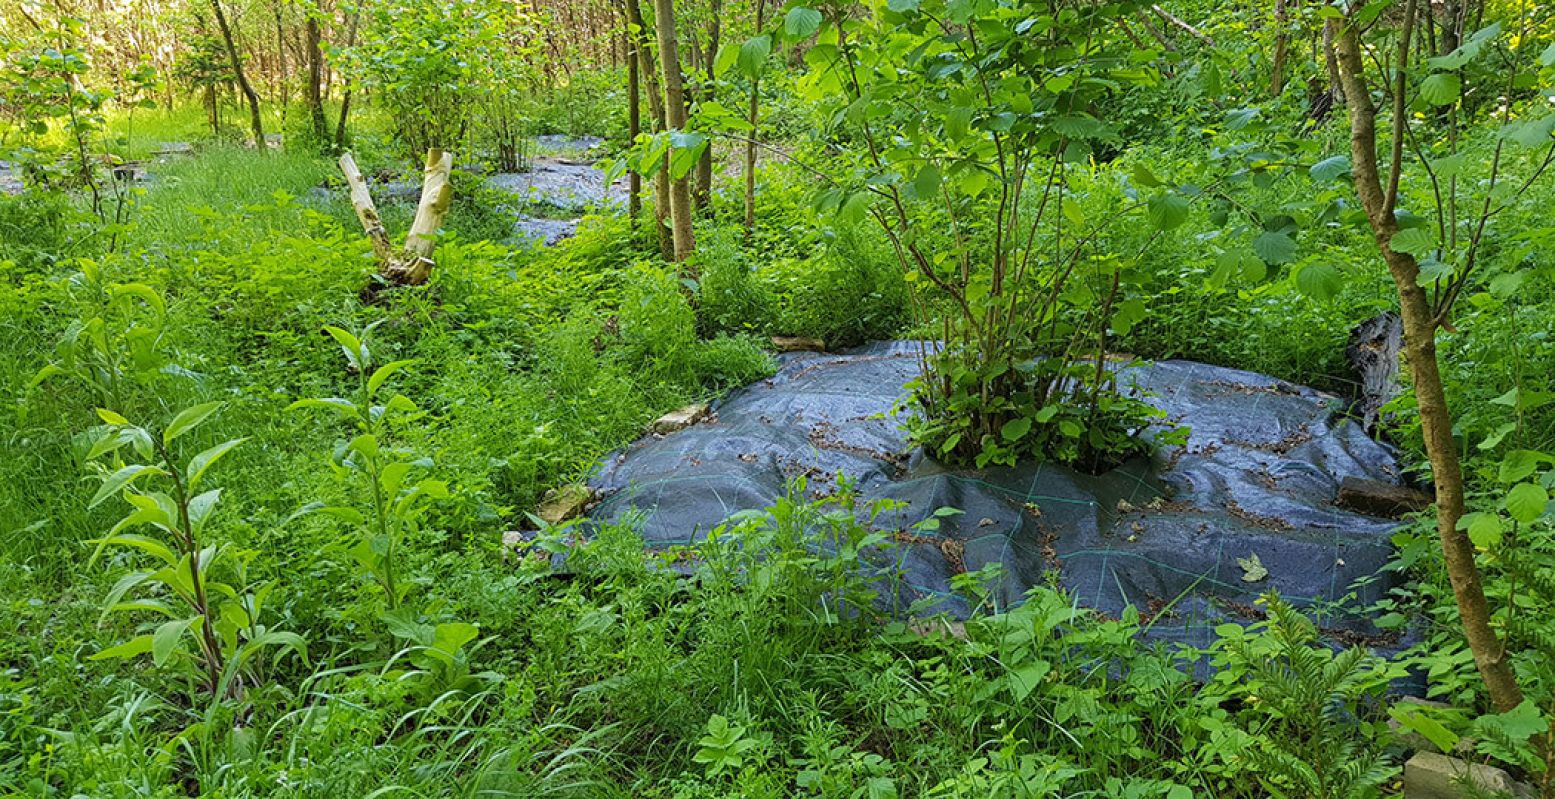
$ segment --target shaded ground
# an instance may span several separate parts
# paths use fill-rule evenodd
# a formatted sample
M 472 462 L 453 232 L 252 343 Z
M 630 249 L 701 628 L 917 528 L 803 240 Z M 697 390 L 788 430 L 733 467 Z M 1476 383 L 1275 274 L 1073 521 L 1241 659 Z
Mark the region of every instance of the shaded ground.
M 890 414 L 919 370 L 918 344 L 888 341 L 839 354 L 787 354 L 777 376 L 731 394 L 708 419 L 674 434 L 645 437 L 610 459 L 590 484 L 604 498 L 592 515 L 597 522 L 632 520 L 652 549 L 697 541 L 735 511 L 766 508 L 783 496 L 789 480 L 804 476 L 812 498 L 832 494 L 839 472 L 856 481 L 862 507 L 880 498 L 906 503 L 874 523 L 899 543 L 891 557 L 906 579 L 882 586 L 900 607 L 934 608 L 964 616 L 971 608 L 951 588 L 956 575 L 995 564 L 1002 570 L 993 596 L 1001 606 L 1018 601 L 1030 587 L 1055 579 L 1088 607 L 1115 618 L 1130 604 L 1154 621 L 1151 636 L 1197 645 L 1210 643 L 1216 623 L 1250 614 L 1259 595 L 1273 589 L 1314 614 L 1334 638 L 1381 645 L 1392 642 L 1356 610 L 1391 588 L 1392 576 L 1383 574 L 1397 522 L 1350 513 L 1333 504 L 1345 477 L 1397 482 L 1397 466 L 1391 453 L 1338 413 L 1343 405 L 1336 398 L 1257 374 L 1176 360 L 1125 369 L 1124 374 L 1176 423 L 1191 427 L 1188 442 L 1095 476 L 1052 464 L 953 472 L 913 447 Z M 913 527 L 946 506 L 962 510 L 933 531 Z M 1357 580 L 1376 578 L 1357 589 L 1359 603 L 1343 601 Z

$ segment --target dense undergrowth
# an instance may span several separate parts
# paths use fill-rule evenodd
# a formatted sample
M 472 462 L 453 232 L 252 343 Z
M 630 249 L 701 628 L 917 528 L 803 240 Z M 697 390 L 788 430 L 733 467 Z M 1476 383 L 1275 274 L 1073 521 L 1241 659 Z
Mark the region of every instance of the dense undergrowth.
M 429 286 L 383 286 L 355 216 L 299 116 L 265 118 L 289 138 L 282 152 L 247 150 L 236 133 L 207 137 L 199 107 L 113 116 L 102 139 L 136 160 L 168 141 L 199 140 L 198 156 L 154 164 L 150 181 L 123 190 L 115 224 L 88 214 L 79 186 L 0 197 L 0 384 L 5 396 L 0 463 L 0 629 L 16 631 L 0 640 L 0 794 L 27 796 L 491 796 L 1366 797 L 1393 790 L 1403 749 L 1388 728 L 1390 686 L 1419 685 L 1455 709 L 1392 712 L 1440 744 L 1473 737 L 1472 756 L 1550 786 L 1538 746 L 1554 684 L 1550 514 L 1508 503 L 1508 485 L 1555 487 L 1550 203 L 1537 191 L 1516 197 L 1494 222 L 1481 276 L 1438 341 L 1469 479 L 1471 524 L 1497 623 L 1531 702 L 1508 714 L 1488 712 L 1428 519 L 1411 519 L 1394 538 L 1406 585 L 1370 612 L 1383 630 L 1417 626 L 1419 645 L 1392 660 L 1330 646 L 1305 618 L 1271 596 L 1263 622 L 1223 626 L 1206 651 L 1140 643 L 1148 618 L 1099 619 L 1051 588 L 1004 612 L 911 624 L 875 601 L 877 555 L 892 546 L 847 493 L 818 503 L 801 491 L 771 509 L 742 513 L 690 550 L 647 553 L 628 524 L 590 536 L 529 517 L 547 490 L 577 480 L 661 413 L 759 379 L 775 368 L 766 336 L 810 336 L 835 349 L 889 337 L 938 338 L 949 302 L 915 284 L 888 235 L 842 202 L 815 202 L 816 172 L 842 174 L 835 98 L 813 99 L 787 74 L 764 78 L 760 91 L 787 155 L 763 164 L 749 232 L 734 180 L 719 180 L 688 265 L 665 263 L 651 221 L 602 212 L 557 247 L 530 247 L 515 236 L 507 201 L 461 171 Z M 1061 215 L 1077 224 L 1141 205 L 1140 212 L 1096 233 L 1094 262 L 1128 262 L 1101 340 L 1113 351 L 1245 368 L 1350 397 L 1356 388 L 1343 353 L 1352 326 L 1397 304 L 1336 158 L 1349 147 L 1342 119 L 1313 120 L 1297 99 L 1241 104 L 1220 74 L 1252 56 L 1218 49 L 1195 63 L 1177 56 L 1161 82 L 1105 98 L 1116 133 L 1068 164 Z M 601 134 L 626 153 L 617 69 L 583 70 L 525 96 L 525 134 Z M 127 511 L 111 481 L 172 479 L 118 467 L 146 462 L 188 478 L 202 453 L 221 459 L 200 478 L 222 492 L 199 505 L 177 485 L 165 539 L 102 540 Z M 369 170 L 405 172 L 389 115 L 369 104 L 352 130 L 354 151 Z M 1414 481 L 1429 480 L 1409 392 L 1390 405 L 1388 431 Z M 913 234 L 926 252 L 964 251 L 957 228 L 930 206 Z M 213 546 L 210 600 L 178 582 L 179 556 Z M 1463 161 L 1503 164 L 1495 132 L 1467 129 Z M 1077 309 L 1106 294 L 1101 269 L 1072 285 Z M 1238 10 L 1205 27 L 1223 41 L 1247 30 Z M 389 229 L 405 229 L 414 207 L 396 202 L 382 209 Z M 1502 169 L 1532 171 L 1539 155 L 1509 150 Z M 1425 182 L 1403 186 L 1407 201 L 1425 207 Z M 976 607 L 983 573 L 959 582 Z M 539 526 L 516 550 L 503 532 Z M 171 570 L 140 574 L 160 557 Z

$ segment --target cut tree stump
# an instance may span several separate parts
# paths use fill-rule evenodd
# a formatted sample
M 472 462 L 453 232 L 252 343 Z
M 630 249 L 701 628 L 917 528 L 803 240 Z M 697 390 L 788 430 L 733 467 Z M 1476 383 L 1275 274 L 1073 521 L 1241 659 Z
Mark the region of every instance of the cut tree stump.
M 1398 378 L 1400 353 L 1403 343 L 1403 331 L 1401 319 L 1393 312 L 1385 312 L 1361 323 L 1352 330 L 1346 349 L 1346 359 L 1361 381 L 1357 408 L 1365 430 L 1374 436 L 1381 419 L 1381 409 L 1397 395 L 1400 389 Z
M 1425 510 L 1432 504 L 1433 498 L 1423 492 L 1403 486 L 1355 477 L 1346 477 L 1341 481 L 1337 502 L 1340 507 L 1371 516 L 1397 519 L 1407 514 Z
M 367 182 L 349 152 L 342 154 L 338 162 L 348 183 L 352 205 L 372 245 L 380 273 L 391 282 L 401 285 L 419 285 L 426 282 L 434 265 L 431 255 L 436 247 L 435 235 L 441 227 L 451 205 L 452 193 L 450 180 L 453 158 L 452 154 L 433 147 L 427 154 L 418 209 L 402 251 L 397 253 L 394 249 L 373 201 Z

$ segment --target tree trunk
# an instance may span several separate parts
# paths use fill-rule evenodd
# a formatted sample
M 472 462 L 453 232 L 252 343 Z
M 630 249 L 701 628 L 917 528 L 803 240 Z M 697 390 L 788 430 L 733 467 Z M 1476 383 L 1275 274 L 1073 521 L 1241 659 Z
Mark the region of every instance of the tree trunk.
M 249 106 L 251 127 L 257 148 L 264 152 L 266 146 L 263 129 L 259 98 L 247 77 L 230 27 L 226 19 L 220 0 L 210 0 L 233 70 L 235 79 L 244 95 Z
M 625 0 L 630 23 L 637 33 L 635 47 L 639 60 L 639 72 L 648 100 L 649 110 L 658 131 L 666 130 L 666 119 L 663 94 L 660 90 L 653 52 L 647 37 L 647 30 L 638 4 L 641 0 Z M 667 223 L 670 208 L 670 199 L 668 172 L 669 160 L 667 155 L 663 164 L 655 175 L 655 222 L 662 255 L 667 261 L 674 258 L 673 232 Z
M 749 129 L 744 154 L 744 235 L 748 242 L 753 233 L 755 213 L 754 199 L 755 191 L 756 148 L 758 137 L 759 107 L 759 76 L 753 76 L 751 80 L 748 114 Z M 764 27 L 764 14 L 765 0 L 755 0 L 755 12 L 756 30 L 759 36 Z
M 709 44 L 703 59 L 705 70 L 705 82 L 701 90 L 700 97 L 704 100 L 714 100 L 717 82 L 714 66 L 720 42 L 721 28 L 722 0 L 711 0 L 711 21 L 709 33 Z M 710 144 L 703 152 L 698 162 L 696 170 L 695 202 L 697 210 L 706 212 L 711 202 L 713 159 L 712 148 Z
M 1285 86 L 1285 72 L 1289 46 L 1287 0 L 1275 0 L 1274 9 L 1274 24 L 1276 28 L 1276 35 L 1271 69 L 1270 94 L 1276 97 L 1282 94 Z
M 631 15 L 623 10 L 623 17 L 625 24 L 625 37 L 623 42 L 628 76 L 628 130 L 629 138 L 634 144 L 641 131 L 641 94 L 639 68 L 639 59 L 637 44 L 638 38 L 632 31 Z M 642 187 L 641 174 L 636 170 L 630 170 L 629 179 L 629 216 L 634 232 L 641 213 L 641 195 Z M 634 4 L 637 0 L 625 0 Z
M 687 123 L 687 114 L 675 27 L 676 22 L 672 0 L 654 0 L 655 20 L 664 93 L 665 122 L 667 129 L 673 132 L 683 131 Z M 693 211 L 691 202 L 689 181 L 686 176 L 676 178 L 670 176 L 669 197 L 673 239 L 673 261 L 685 261 L 694 251 L 692 220 Z
M 347 143 L 348 121 L 352 98 L 352 91 L 348 83 L 344 91 L 334 139 L 334 144 L 337 151 L 345 151 Z M 360 14 L 360 10 L 353 12 L 348 25 L 346 44 L 347 48 L 354 47 Z
M 1404 333 L 1404 348 L 1411 371 L 1426 452 L 1430 462 L 1436 495 L 1437 530 L 1466 638 L 1493 705 L 1500 712 L 1509 712 L 1524 700 L 1504 651 L 1504 646 L 1491 625 L 1490 612 L 1476 563 L 1474 545 L 1457 524 L 1465 513 L 1464 480 L 1436 354 L 1435 335 L 1437 323 L 1426 294 L 1419 282 L 1419 267 L 1413 255 L 1391 249 L 1391 241 L 1399 229 L 1394 215 L 1396 175 L 1402 161 L 1396 148 L 1387 192 L 1379 175 L 1376 136 L 1376 110 L 1366 86 L 1363 58 L 1355 23 L 1344 25 L 1337 38 L 1337 58 L 1349 109 L 1354 184 L 1398 294 Z M 1402 119 L 1394 119 L 1394 148 L 1400 147 Z M 1351 8 L 1352 15 L 1364 7 L 1363 3 Z M 1407 37 L 1400 51 L 1407 53 Z
M 1336 103 L 1344 101 L 1344 90 L 1335 49 L 1335 40 L 1336 20 L 1327 17 L 1324 21 L 1322 36 L 1322 44 L 1326 69 L 1328 74 L 1330 90 Z
M 321 148 L 327 148 L 329 140 L 328 124 L 325 116 L 321 91 L 323 72 L 323 59 L 321 45 L 321 31 L 317 17 L 310 11 L 305 25 L 307 65 L 307 84 L 304 95 L 316 144 Z
M 391 282 L 401 285 L 418 285 L 426 282 L 434 265 L 431 257 L 436 245 L 435 235 L 442 225 L 451 205 L 452 195 L 450 180 L 453 154 L 434 148 L 427 152 L 420 201 L 402 253 L 396 255 L 375 206 L 368 186 L 350 153 L 341 154 L 339 164 L 348 182 L 351 201 L 366 234 L 370 239 L 381 274 Z

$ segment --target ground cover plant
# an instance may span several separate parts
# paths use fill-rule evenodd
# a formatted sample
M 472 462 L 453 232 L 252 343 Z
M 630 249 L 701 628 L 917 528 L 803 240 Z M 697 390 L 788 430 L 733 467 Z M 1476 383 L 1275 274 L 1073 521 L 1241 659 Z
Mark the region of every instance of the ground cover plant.
M 1528 0 L 1102 3 L 995 0 L 844 2 L 381 0 L 16 4 L 0 13 L 0 630 L 0 796 L 1369 797 L 1401 793 L 1405 758 L 1426 747 L 1499 769 L 1534 795 L 1555 797 L 1555 342 L 1555 223 L 1555 8 Z M 1095 472 L 1184 439 L 1139 434 L 1162 421 L 1114 365 L 1174 357 L 1261 372 L 1353 400 L 1359 388 L 1344 353 L 1353 326 L 1388 311 L 1403 317 L 1399 385 L 1376 430 L 1435 505 L 1404 517 L 1393 539 L 1398 587 L 1363 612 L 1397 647 L 1335 637 L 1289 600 L 1270 593 L 1196 648 L 1151 640 L 1157 606 L 1103 618 L 1051 585 L 996 609 L 987 570 L 957 577 L 972 617 L 925 616 L 889 597 L 891 554 L 959 509 L 900 530 L 891 503 L 864 504 L 846 475 L 800 476 L 772 508 L 744 508 L 678 547 L 648 551 L 635 529 L 540 512 L 661 415 L 773 375 L 779 348 L 919 339 L 924 372 L 903 408 L 927 456 L 959 470 L 1052 460 Z M 387 280 L 336 161 L 348 151 L 371 189 L 385 230 L 407 231 L 440 196 L 447 216 L 425 235 L 425 284 Z M 598 188 L 586 202 L 510 189 L 551 171 Z M 448 191 L 417 195 L 428 150 L 448 154 Z M 566 223 L 561 241 L 535 242 L 518 223 Z

